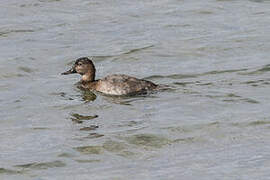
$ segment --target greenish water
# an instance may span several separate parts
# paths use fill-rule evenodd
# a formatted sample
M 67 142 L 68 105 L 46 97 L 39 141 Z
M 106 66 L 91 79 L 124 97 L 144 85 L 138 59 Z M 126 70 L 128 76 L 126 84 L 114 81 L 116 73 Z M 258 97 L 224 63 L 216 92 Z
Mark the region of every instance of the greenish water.
M 38 180 L 57 179 L 120 179 L 195 179 L 243 179 L 248 180 L 269 179 L 270 155 L 270 96 L 269 25 L 270 5 L 269 1 L 192 0 L 136 1 L 39 0 L 3 1 L 0 7 L 0 158 L 0 179 L 34 179 Z M 115 73 L 121 73 L 147 79 L 159 84 L 165 84 L 171 86 L 170 90 L 137 97 L 112 97 L 79 90 L 75 84 L 79 79 L 79 75 L 62 76 L 59 74 L 69 68 L 77 57 L 92 56 L 96 66 L 98 78 Z

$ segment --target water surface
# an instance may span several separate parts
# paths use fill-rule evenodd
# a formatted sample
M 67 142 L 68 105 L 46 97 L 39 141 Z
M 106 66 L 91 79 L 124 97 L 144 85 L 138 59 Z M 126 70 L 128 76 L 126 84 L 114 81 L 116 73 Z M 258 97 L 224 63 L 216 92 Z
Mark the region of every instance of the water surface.
M 155 179 L 251 179 L 268 179 L 270 174 L 270 118 L 269 111 L 270 69 L 269 52 L 270 46 L 269 25 L 270 1 L 256 0 L 245 1 L 215 0 L 194 1 L 196 0 L 133 1 L 41 0 L 2 0 L 0 10 L 0 160 L 0 179 Z M 91 56 L 96 65 L 98 78 L 115 73 L 121 73 L 147 79 L 159 84 L 171 85 L 171 90 L 148 95 L 129 98 L 110 97 L 79 90 L 74 84 L 79 80 L 79 75 L 61 76 L 60 73 L 68 69 L 77 57 Z

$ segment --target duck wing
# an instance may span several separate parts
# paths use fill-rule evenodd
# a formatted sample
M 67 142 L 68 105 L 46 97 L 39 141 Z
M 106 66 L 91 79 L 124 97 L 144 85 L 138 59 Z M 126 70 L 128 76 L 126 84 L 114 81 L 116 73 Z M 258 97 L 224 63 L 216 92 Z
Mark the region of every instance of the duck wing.
M 96 90 L 103 93 L 113 95 L 131 95 L 135 94 L 146 93 L 147 91 L 155 89 L 158 86 L 152 82 L 122 74 L 114 74 L 112 75 L 106 76 L 106 77 L 98 81 L 98 83 L 96 87 Z

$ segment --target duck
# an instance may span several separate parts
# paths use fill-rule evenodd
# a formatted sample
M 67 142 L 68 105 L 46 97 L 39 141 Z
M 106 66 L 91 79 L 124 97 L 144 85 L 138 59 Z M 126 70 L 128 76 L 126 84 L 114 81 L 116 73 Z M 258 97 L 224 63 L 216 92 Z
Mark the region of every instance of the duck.
M 76 60 L 74 64 L 68 71 L 61 73 L 63 75 L 67 75 L 76 73 L 81 75 L 81 80 L 79 83 L 81 88 L 87 90 L 99 92 L 107 95 L 126 96 L 142 94 L 146 94 L 151 91 L 153 91 L 158 88 L 158 85 L 150 81 L 133 77 L 128 75 L 122 74 L 113 74 L 97 80 L 95 79 L 96 71 L 95 65 L 91 59 L 87 57 L 81 57 Z

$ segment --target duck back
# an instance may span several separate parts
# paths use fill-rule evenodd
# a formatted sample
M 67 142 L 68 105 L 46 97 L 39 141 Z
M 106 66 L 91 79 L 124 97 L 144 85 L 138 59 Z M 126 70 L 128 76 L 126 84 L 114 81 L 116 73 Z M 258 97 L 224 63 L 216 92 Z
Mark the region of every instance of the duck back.
M 143 94 L 150 90 L 154 90 L 157 86 L 157 85 L 149 81 L 141 79 L 137 79 L 137 78 L 122 74 L 114 74 L 112 75 L 106 76 L 105 78 L 98 80 L 96 85 L 95 90 L 106 94 L 113 95 L 126 95 Z

